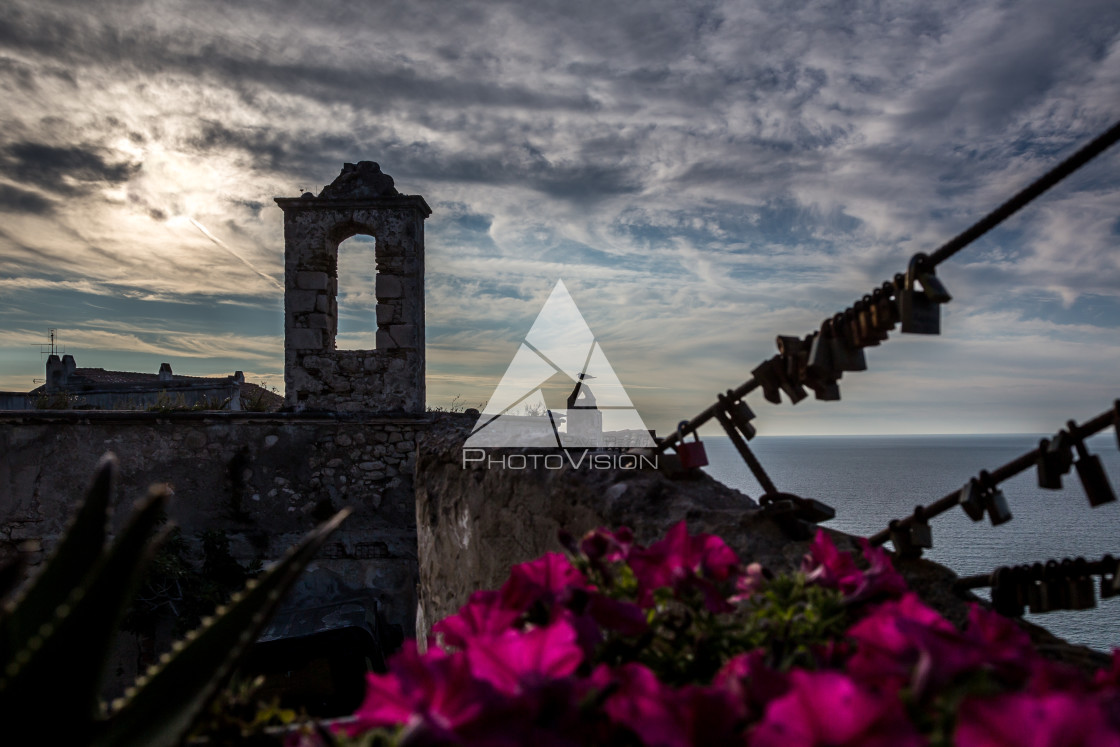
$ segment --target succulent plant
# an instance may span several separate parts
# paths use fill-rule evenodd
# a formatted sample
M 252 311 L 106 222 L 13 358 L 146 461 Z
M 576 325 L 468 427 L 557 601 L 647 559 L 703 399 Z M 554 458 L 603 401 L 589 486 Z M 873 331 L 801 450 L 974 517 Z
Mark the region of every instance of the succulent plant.
M 200 712 L 235 669 L 297 577 L 350 511 L 346 508 L 310 532 L 282 558 L 182 640 L 110 707 L 99 702 L 100 683 L 117 625 L 143 577 L 145 567 L 170 529 L 158 525 L 171 491 L 164 485 L 152 485 L 147 496 L 136 504 L 127 524 L 111 544 L 107 544 L 108 511 L 117 467 L 116 457 L 108 453 L 99 462 L 87 495 L 40 573 L 0 606 L 0 722 L 48 731 L 53 744 L 148 747 L 179 744 Z

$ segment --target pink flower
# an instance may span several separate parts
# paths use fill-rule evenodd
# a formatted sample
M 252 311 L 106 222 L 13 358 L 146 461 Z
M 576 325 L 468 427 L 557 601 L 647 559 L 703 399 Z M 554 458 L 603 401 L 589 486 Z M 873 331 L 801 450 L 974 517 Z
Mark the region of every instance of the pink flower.
M 1037 657 L 1028 634 L 1013 621 L 995 612 L 988 610 L 977 604 L 971 604 L 965 638 L 974 643 L 981 652 L 984 665 L 1008 682 L 1019 684 L 1027 678 Z
M 623 527 L 612 533 L 609 529 L 602 527 L 585 534 L 580 543 L 580 550 L 586 557 L 594 563 L 604 562 L 612 563 L 625 561 L 633 545 L 633 533 L 629 528 Z
M 771 668 L 765 663 L 766 653 L 763 649 L 756 649 L 747 653 L 740 654 L 727 661 L 714 678 L 713 685 L 734 695 L 737 702 L 744 706 L 746 714 L 753 718 L 760 717 L 769 703 L 773 700 L 786 694 L 790 688 L 789 675 Z
M 466 658 L 461 655 L 448 655 L 436 648 L 423 655 L 418 654 L 414 641 L 409 641 L 389 662 L 390 673 L 384 675 L 372 673 L 367 675 L 367 693 L 364 701 L 354 714 L 356 721 L 343 727 L 352 736 L 375 728 L 403 725 L 420 725 L 434 733 L 449 735 L 481 718 L 494 697 L 494 691 L 487 683 L 477 681 L 471 674 Z
M 500 593 L 496 591 L 476 591 L 471 596 L 467 604 L 462 606 L 457 613 L 434 624 L 432 628 L 433 632 L 441 634 L 445 645 L 464 649 L 472 638 L 482 635 L 491 635 L 509 629 L 520 615 L 520 611 L 503 606 Z
M 838 589 L 845 597 L 855 593 L 864 583 L 863 573 L 856 565 L 850 553 L 840 552 L 835 546 L 830 536 L 823 529 L 819 529 L 810 546 L 810 552 L 803 557 L 802 570 L 807 576 L 808 580 L 825 587 Z
M 660 682 L 651 670 L 640 664 L 628 663 L 609 674 L 602 666 L 592 677 L 601 688 L 611 684 L 615 689 L 605 703 L 604 709 L 611 720 L 633 730 L 647 747 L 686 747 L 690 745 L 725 744 L 737 737 L 744 711 L 731 693 L 721 688 L 689 686 L 676 690 Z
M 561 619 L 545 627 L 532 629 L 525 632 L 509 630 L 495 636 L 474 639 L 466 652 L 472 674 L 479 679 L 487 682 L 500 692 L 511 695 L 522 693 L 525 685 L 553 678 L 562 678 L 574 673 L 583 660 L 583 651 L 577 643 L 576 630 L 568 621 Z
M 537 560 L 513 566 L 510 576 L 500 590 L 502 606 L 512 610 L 523 611 L 539 601 L 550 607 L 568 600 L 573 589 L 590 589 L 583 574 L 561 553 L 549 552 Z
M 924 651 L 928 661 L 931 647 L 942 651 L 936 637 L 939 633 L 949 639 L 947 650 L 952 652 L 953 644 L 962 638 L 953 625 L 920 601 L 915 593 L 907 593 L 900 600 L 882 603 L 869 615 L 851 627 L 846 635 L 858 643 L 857 651 L 848 662 L 848 672 L 863 681 L 900 687 L 909 682 Z M 954 667 L 958 664 L 953 660 L 944 664 Z M 935 663 L 926 661 L 925 667 Z
M 767 705 L 764 720 L 751 732 L 749 744 L 759 747 L 801 747 L 862 745 L 901 746 L 925 744 L 924 740 L 907 720 L 899 702 L 895 696 L 870 691 L 842 673 L 825 671 L 809 672 L 797 670 L 790 674 L 791 691 Z
M 850 601 L 864 601 L 877 597 L 897 598 L 906 591 L 906 582 L 893 566 L 885 549 L 872 547 L 866 538 L 859 539 L 863 554 L 869 565 L 866 571 L 860 570 L 851 554 L 839 551 L 828 534 L 823 529 L 819 529 L 802 563 L 802 571 L 807 574 L 808 579 L 824 587 L 837 589 Z
M 635 547 L 630 552 L 628 562 L 638 580 L 639 588 L 639 605 L 647 607 L 652 605 L 653 591 L 669 586 L 678 592 L 697 587 L 703 592 L 706 606 L 711 612 L 729 612 L 732 607 L 714 585 L 727 580 L 739 569 L 739 558 L 718 536 L 701 534 L 689 538 L 685 521 L 681 521 L 668 531 L 665 538 L 645 549 Z
M 758 562 L 752 562 L 746 568 L 743 573 L 735 579 L 735 594 L 727 601 L 735 603 L 748 599 L 754 594 L 764 588 L 771 577 L 770 573 Z
M 975 698 L 965 700 L 959 711 L 955 742 L 960 747 L 1117 747 L 1120 743 L 1120 734 L 1110 728 L 1098 703 L 1075 694 L 1054 692 L 1042 694 L 1012 693 L 983 699 Z
M 881 547 L 873 547 L 866 538 L 860 537 L 858 540 L 863 554 L 869 565 L 868 569 L 863 573 L 864 577 L 863 583 L 852 596 L 853 599 L 865 600 L 878 597 L 897 598 L 907 591 L 907 585 L 905 580 L 894 568 L 887 551 Z

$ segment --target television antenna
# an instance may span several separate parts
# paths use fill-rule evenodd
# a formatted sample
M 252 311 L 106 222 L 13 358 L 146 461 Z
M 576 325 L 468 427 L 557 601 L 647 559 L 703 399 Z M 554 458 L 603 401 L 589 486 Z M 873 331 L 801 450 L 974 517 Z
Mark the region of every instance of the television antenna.
M 48 328 L 48 342 L 44 343 L 37 343 L 40 348 L 40 356 L 49 355 L 64 354 L 65 350 L 59 347 L 56 340 L 57 332 L 57 328 Z
M 59 347 L 57 341 L 57 328 L 48 328 L 48 341 L 45 343 L 36 343 L 40 348 L 40 356 L 64 354 L 66 349 Z M 36 378 L 31 381 L 36 384 L 44 383 L 46 379 L 40 379 Z

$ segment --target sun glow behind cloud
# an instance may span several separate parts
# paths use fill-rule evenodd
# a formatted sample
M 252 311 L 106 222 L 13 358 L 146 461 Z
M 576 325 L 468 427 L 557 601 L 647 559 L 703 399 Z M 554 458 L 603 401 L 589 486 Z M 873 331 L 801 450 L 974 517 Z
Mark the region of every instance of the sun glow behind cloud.
M 346 2 L 279 9 L 254 3 L 151 5 L 14 2 L 0 23 L 0 86 L 10 104 L 0 118 L 0 368 L 0 388 L 23 389 L 43 373 L 34 347 L 50 325 L 62 329 L 82 365 L 148 369 L 160 355 L 216 371 L 250 366 L 279 378 L 282 346 L 282 224 L 272 198 L 319 190 L 347 160 L 376 159 L 404 192 L 423 194 L 435 211 L 426 225 L 429 401 L 444 405 L 457 393 L 472 404 L 487 398 L 557 279 L 564 280 L 646 422 L 660 430 L 701 409 L 773 352 L 774 334 L 802 334 L 905 265 L 908 255 L 936 247 L 1120 116 L 1120 8 L 1089 0 L 1065 5 L 937 2 L 906 8 L 742 3 L 384 3 L 374 10 Z M 1110 153 L 942 270 L 955 299 L 946 309 L 941 340 L 895 340 L 869 353 L 871 372 L 843 380 L 844 402 L 758 408 L 766 433 L 1048 430 L 1111 402 L 1120 352 L 1120 262 L 1116 254 L 1120 156 Z

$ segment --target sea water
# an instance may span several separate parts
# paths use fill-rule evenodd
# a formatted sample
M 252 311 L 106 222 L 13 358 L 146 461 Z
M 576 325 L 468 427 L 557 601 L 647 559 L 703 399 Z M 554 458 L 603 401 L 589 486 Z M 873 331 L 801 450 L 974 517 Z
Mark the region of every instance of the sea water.
M 898 436 L 756 437 L 749 444 L 779 490 L 822 500 L 836 509 L 836 516 L 826 526 L 859 536 L 869 536 L 885 528 L 891 519 L 909 516 L 918 504 L 926 505 L 960 488 L 983 469 L 990 471 L 1037 447 L 1041 435 Z M 934 547 L 923 555 L 952 569 L 960 576 L 991 573 L 996 567 L 1083 556 L 1092 562 L 1108 552 L 1120 558 L 1120 500 L 1091 509 L 1074 468 L 1063 480 L 1063 490 L 1045 490 L 1038 487 L 1036 471 L 1032 468 L 1000 484 L 1014 519 L 995 528 L 986 520 L 974 523 L 958 508 L 931 519 Z M 1072 642 L 1107 651 L 1120 646 L 1120 597 L 1099 600 L 1096 609 L 1025 615 L 1027 619 Z M 726 436 L 703 438 L 710 463 L 704 470 L 723 483 L 756 498 L 763 492 Z M 1085 441 L 1091 453 L 1099 454 L 1114 490 L 1120 493 L 1120 454 L 1112 428 Z M 986 597 L 986 587 L 975 592 Z

